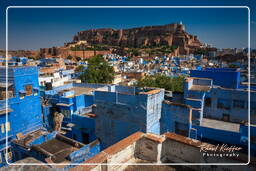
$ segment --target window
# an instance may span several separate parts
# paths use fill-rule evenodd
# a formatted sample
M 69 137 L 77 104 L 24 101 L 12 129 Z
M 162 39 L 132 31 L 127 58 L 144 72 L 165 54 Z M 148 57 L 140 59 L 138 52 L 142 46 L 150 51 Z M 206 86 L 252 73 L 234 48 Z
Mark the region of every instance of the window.
M 6 98 L 6 88 L 4 87 L 0 87 L 0 100 L 5 100 Z M 14 97 L 14 89 L 13 85 L 9 85 L 8 90 L 8 98 Z
M 77 140 L 76 135 L 77 134 L 73 134 L 72 137 L 72 139 Z
M 222 109 L 224 109 L 229 110 L 231 106 L 230 100 L 224 99 L 218 99 L 217 104 L 217 108 Z
M 26 95 L 28 96 L 32 95 L 32 85 L 26 85 L 25 87 Z
M 233 103 L 233 107 L 236 108 L 241 108 L 241 109 L 245 108 L 245 101 L 241 100 L 234 100 Z
M 89 135 L 86 133 L 82 132 L 82 141 L 84 144 L 88 144 L 89 142 Z
M 256 144 L 256 137 L 252 136 L 250 136 L 250 139 L 251 143 Z
M 188 130 L 187 132 L 188 128 L 188 125 L 186 124 L 181 123 L 177 122 L 175 122 L 175 133 L 185 136 L 188 136 Z
M 65 116 L 63 117 L 70 118 L 70 111 L 68 110 L 63 110 L 62 108 L 61 113 Z
M 7 122 L 6 125 L 6 131 L 10 131 L 11 130 L 10 123 L 11 122 Z
M 6 91 L 5 91 L 1 89 L 0 92 L 0 100 L 5 100 L 6 98 Z
M 0 163 L 2 163 L 2 152 L 0 152 Z
M 226 122 L 230 121 L 230 115 L 228 114 L 223 114 L 222 119 L 224 121 L 228 121 Z
M 205 106 L 210 107 L 211 105 L 211 98 L 206 98 L 205 101 Z
M 25 95 L 26 94 L 21 92 L 19 93 L 20 99 L 24 99 Z
M 4 152 L 5 158 L 7 158 L 9 162 L 12 158 L 12 153 L 10 148 L 8 148 L 7 151 L 5 149 Z M 7 152 L 7 153 L 6 154 L 6 152 Z M 6 155 L 7 155 L 7 156 L 6 157 Z
M 256 101 L 252 101 L 251 100 L 250 105 L 251 111 L 250 109 L 251 115 L 256 115 L 256 104 L 255 106 L 256 102 Z
M 38 94 L 39 89 L 38 91 L 38 89 L 34 89 L 34 96 L 37 96 Z
M 5 124 L 1 124 L 1 132 L 4 133 L 5 133 Z

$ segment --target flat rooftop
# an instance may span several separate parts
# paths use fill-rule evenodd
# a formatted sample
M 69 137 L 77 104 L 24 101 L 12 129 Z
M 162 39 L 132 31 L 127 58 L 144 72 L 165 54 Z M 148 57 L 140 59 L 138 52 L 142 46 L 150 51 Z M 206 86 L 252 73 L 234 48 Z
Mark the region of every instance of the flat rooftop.
M 72 87 L 71 90 L 74 90 L 75 94 L 75 96 L 78 96 L 82 94 L 91 95 L 92 91 L 96 90 L 98 88 L 94 88 L 82 87 Z
M 29 150 L 38 152 L 48 157 L 50 157 L 50 160 L 54 163 L 66 163 L 70 162 L 67 158 L 71 153 L 78 150 L 84 146 L 84 144 L 83 144 L 71 139 L 57 133 L 50 133 L 46 131 L 42 130 L 41 130 L 36 131 L 25 135 L 19 135 L 18 139 L 14 140 L 13 141 L 13 142 L 26 148 Z M 46 136 L 41 136 L 44 135 Z
M 0 168 L 0 171 L 17 171 L 15 170 L 24 171 L 36 171 L 34 170 L 41 171 L 52 171 L 54 170 L 42 162 L 32 157 L 28 157 L 13 163 L 13 164 L 17 164 L 15 165 L 11 165 L 3 167 Z M 23 163 L 34 163 L 39 165 L 23 165 Z
M 16 137 L 18 138 L 12 141 L 24 147 L 29 147 L 29 143 L 30 143 L 40 136 L 48 134 L 50 132 L 48 132 L 44 130 L 39 130 L 35 131 L 31 133 L 29 133 L 25 135 L 20 134 Z
M 66 158 L 70 154 L 75 151 L 79 149 L 79 148 L 74 147 L 74 146 L 56 138 L 55 138 L 36 146 L 39 147 L 44 150 L 51 154 L 55 155 L 53 156 L 55 157 L 51 158 L 54 163 L 69 162 Z
M 212 88 L 210 86 L 200 85 L 192 85 L 189 89 L 189 90 L 196 91 L 208 91 Z
M 239 132 L 240 128 L 240 124 L 228 122 L 217 120 L 213 119 L 203 118 L 201 124 L 201 126 L 210 128 L 222 130 L 234 132 Z
M 203 156 L 200 146 L 206 146 L 210 148 L 214 148 L 215 146 L 211 144 L 206 143 L 193 139 L 186 137 L 173 133 L 166 133 L 162 135 L 156 135 L 148 133 L 137 132 L 112 145 L 91 158 L 85 161 L 88 165 L 83 165 L 77 166 L 71 169 L 71 171 L 84 170 L 118 170 L 133 171 L 137 170 L 146 171 L 156 170 L 163 171 L 172 170 L 170 171 L 179 170 L 208 170 L 212 167 L 206 165 L 202 167 L 197 165 L 176 166 L 172 165 L 168 166 L 165 164 L 170 163 L 228 163 L 226 162 L 234 163 L 247 163 L 247 155 L 239 152 L 239 157 L 221 157 L 217 158 L 213 156 Z M 247 170 L 255 170 L 255 165 L 256 159 L 253 157 L 251 157 L 251 165 L 245 166 Z M 231 166 L 220 165 L 216 166 L 216 170 L 232 170 Z M 153 164 L 163 164 L 161 165 L 151 165 Z M 109 164 L 111 165 L 104 165 Z

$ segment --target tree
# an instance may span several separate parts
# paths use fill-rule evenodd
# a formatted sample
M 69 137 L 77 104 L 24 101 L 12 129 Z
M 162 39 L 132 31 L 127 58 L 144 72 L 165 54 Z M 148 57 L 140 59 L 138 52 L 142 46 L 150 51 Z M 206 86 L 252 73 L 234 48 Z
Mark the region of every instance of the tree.
M 84 70 L 84 66 L 82 65 L 80 65 L 76 67 L 75 72 L 83 72 Z
M 206 55 L 208 53 L 207 50 L 203 49 L 196 49 L 194 52 L 195 55 Z
M 69 56 L 68 54 L 67 59 L 71 60 L 73 58 L 70 54 Z
M 172 78 L 164 75 L 159 74 L 155 74 L 155 75 L 146 76 L 145 78 L 139 80 L 136 86 L 141 87 L 154 87 L 163 88 L 170 91 L 177 92 L 183 92 L 184 86 L 184 77 L 181 76 Z
M 33 59 L 34 61 L 35 57 L 31 56 L 29 56 L 28 59 Z
M 101 55 L 96 55 L 88 60 L 88 66 L 87 70 L 85 70 L 83 74 L 81 74 L 80 78 L 82 82 L 93 83 L 112 83 L 112 82 L 114 79 L 114 71 L 113 67 L 109 65 L 107 61 L 105 61 Z
M 229 64 L 229 66 L 227 67 L 232 68 L 238 68 L 240 67 L 235 64 Z
M 83 58 L 80 57 L 76 57 L 76 60 L 79 61 Z

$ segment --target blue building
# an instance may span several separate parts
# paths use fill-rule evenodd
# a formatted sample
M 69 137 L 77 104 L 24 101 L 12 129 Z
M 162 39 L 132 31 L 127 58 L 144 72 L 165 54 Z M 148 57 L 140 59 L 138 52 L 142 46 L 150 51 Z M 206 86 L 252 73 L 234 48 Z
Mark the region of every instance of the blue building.
M 219 68 L 217 69 L 208 69 L 190 72 L 191 77 L 185 78 L 184 93 L 183 97 L 175 98 L 175 94 L 173 95 L 173 99 L 168 102 L 164 101 L 162 109 L 161 120 L 161 133 L 168 132 L 173 132 L 211 143 L 225 143 L 242 146 L 245 153 L 248 149 L 248 113 L 248 92 L 251 96 L 251 114 L 250 112 L 251 131 L 255 131 L 256 114 L 254 105 L 256 102 L 256 91 L 252 90 L 249 92 L 247 87 L 240 85 L 240 72 L 232 69 L 223 69 Z M 253 155 L 256 155 L 255 140 L 255 135 L 251 133 L 251 150 Z
M 164 89 L 151 89 L 147 88 L 143 89 L 139 89 L 135 87 L 129 87 L 113 85 L 108 91 L 95 91 L 95 96 L 94 102 L 96 106 L 95 112 L 96 116 L 96 128 L 95 132 L 96 136 L 100 139 L 102 148 L 103 149 L 138 131 L 154 133 L 155 134 L 160 134 L 160 122 L 162 101 L 164 100 Z
M 203 84 L 200 84 L 201 89 L 192 92 L 195 93 L 200 94 L 199 92 L 203 93 L 205 97 L 202 102 L 204 103 L 203 108 L 204 117 L 233 122 L 239 123 L 244 122 L 248 122 L 248 107 L 249 99 L 248 92 L 248 87 L 244 86 L 241 86 L 240 77 L 240 72 L 235 69 L 223 68 L 217 68 L 209 69 L 197 71 L 194 70 L 189 73 L 191 77 L 203 78 L 207 78 L 213 81 L 212 85 L 208 85 L 208 91 L 204 92 L 202 88 Z M 252 86 L 250 93 L 251 111 L 251 123 L 256 124 L 256 109 L 254 104 L 256 104 L 256 92 Z M 185 90 L 185 95 L 189 96 L 192 94 L 191 89 L 193 90 L 194 84 Z M 196 78 L 192 79 L 195 80 Z
M 50 119 L 51 110 L 56 106 L 60 108 L 55 108 L 60 110 L 66 115 L 66 120 L 70 120 L 74 119 L 75 123 L 81 122 L 83 127 L 81 128 L 74 126 L 71 132 L 78 132 L 77 129 L 79 129 L 79 133 L 92 132 L 91 127 L 94 132 L 94 125 L 93 116 L 86 113 L 84 106 L 90 106 L 92 103 L 92 96 L 85 97 L 80 94 L 85 91 L 82 87 L 76 87 L 76 92 L 74 89 L 70 91 L 64 91 L 65 88 L 59 88 L 59 91 L 56 90 L 48 91 L 41 93 L 39 89 L 38 80 L 38 67 L 8 67 L 7 72 L 5 67 L 0 68 L 0 125 L 1 129 L 0 140 L 0 156 L 1 166 L 6 165 L 5 157 L 7 157 L 9 163 L 28 157 L 33 157 L 45 163 L 63 163 L 67 164 L 72 163 L 80 163 L 97 154 L 100 150 L 100 143 L 95 136 L 88 139 L 86 143 L 81 143 L 72 139 L 62 135 L 56 131 L 50 132 L 44 127 L 46 127 L 50 130 L 51 117 Z M 49 99 L 43 99 L 41 104 L 40 94 L 44 97 L 49 96 Z M 50 96 L 55 92 L 59 93 L 59 96 Z M 73 118 L 71 116 L 75 113 L 81 114 Z M 8 74 L 8 83 L 6 86 L 6 74 Z M 6 98 L 6 87 L 8 91 L 8 101 Z M 63 169 L 71 168 L 73 165 L 68 165 Z M 54 103 L 50 104 L 45 100 L 49 100 Z M 6 145 L 6 136 L 8 141 L 7 146 Z M 85 89 L 88 93 L 90 89 Z M 66 85 L 67 87 L 71 85 Z
M 86 144 L 90 143 L 97 138 L 100 138 L 102 150 L 107 147 L 128 136 L 137 131 L 149 132 L 157 134 L 160 134 L 160 121 L 162 101 L 164 100 L 164 89 L 140 89 L 133 87 L 127 87 L 114 85 L 94 84 L 84 84 L 72 83 L 57 87 L 51 90 L 43 91 L 44 100 L 49 104 L 43 106 L 45 121 L 48 121 L 47 127 L 51 129 L 52 114 L 56 111 L 64 114 L 64 117 L 62 125 L 62 130 L 66 132 L 65 136 Z
M 108 86 L 100 84 L 89 84 L 71 83 L 65 85 L 54 88 L 51 90 L 43 91 L 42 94 L 43 98 L 47 103 L 43 108 L 46 123 L 45 124 L 48 129 L 51 130 L 53 126 L 52 119 L 53 121 L 53 113 L 56 112 L 63 113 L 64 117 L 62 125 L 62 130 L 66 131 L 66 136 L 79 141 L 85 144 L 88 144 L 96 139 L 95 132 L 95 119 L 96 115 L 93 113 L 94 95 L 94 90 L 108 91 Z
M 190 73 L 190 77 L 203 78 L 208 78 L 213 80 L 213 85 L 220 86 L 226 88 L 235 88 L 233 89 L 239 88 L 240 82 L 240 73 L 238 69 L 230 68 L 207 68 L 203 70 L 191 70 Z
M 43 127 L 42 113 L 41 106 L 39 91 L 38 82 L 38 71 L 37 67 L 9 67 L 6 72 L 6 68 L 1 66 L 0 71 L 0 124 L 1 128 L 0 141 L 0 156 L 1 166 L 6 164 L 5 155 L 4 157 L 6 148 L 9 153 L 8 157 L 11 162 L 12 158 L 12 153 L 10 147 L 10 142 L 18 137 L 41 128 Z M 8 82 L 7 86 L 8 92 L 8 100 L 6 101 L 6 73 L 8 75 Z M 8 147 L 6 147 L 6 133 L 9 133 L 7 138 L 8 142 Z

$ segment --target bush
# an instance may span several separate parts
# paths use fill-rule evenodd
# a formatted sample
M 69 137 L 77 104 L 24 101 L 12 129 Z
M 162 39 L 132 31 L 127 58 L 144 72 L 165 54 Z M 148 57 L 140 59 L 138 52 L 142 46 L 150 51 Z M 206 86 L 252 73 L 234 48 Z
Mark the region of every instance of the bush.
M 158 74 L 154 75 L 147 76 L 144 78 L 138 81 L 138 82 L 136 85 L 136 86 L 141 87 L 154 87 L 163 88 L 166 90 L 172 91 L 175 92 L 183 92 L 184 86 L 184 77 L 181 76 L 172 78 L 164 75 Z
M 108 64 L 109 63 L 105 61 L 101 55 L 96 55 L 88 60 L 88 67 L 80 77 L 80 78 L 82 82 L 93 83 L 112 83 L 114 79 L 114 71 L 113 67 Z

